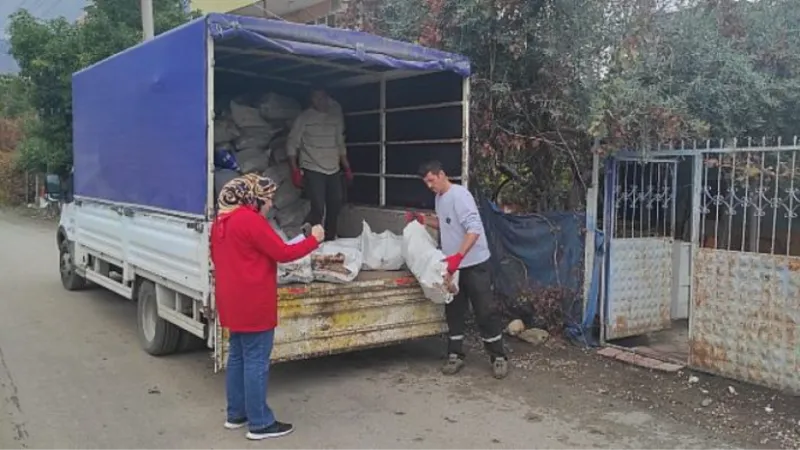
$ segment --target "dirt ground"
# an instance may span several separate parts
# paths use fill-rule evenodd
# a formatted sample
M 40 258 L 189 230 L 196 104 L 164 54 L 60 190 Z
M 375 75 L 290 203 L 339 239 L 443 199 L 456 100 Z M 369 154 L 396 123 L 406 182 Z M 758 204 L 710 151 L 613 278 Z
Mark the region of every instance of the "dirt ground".
M 587 402 L 600 403 L 611 409 L 617 409 L 626 404 L 647 409 L 683 424 L 698 426 L 716 437 L 746 448 L 771 448 L 794 449 L 800 448 L 800 397 L 785 394 L 772 390 L 686 369 L 675 373 L 651 371 L 596 355 L 595 350 L 579 348 L 558 339 L 552 339 L 537 348 L 510 337 L 514 367 L 525 371 L 537 386 L 544 382 L 571 385 L 575 396 L 559 398 L 569 410 L 581 411 L 581 404 L 575 402 L 574 398 L 585 398 Z M 474 340 L 472 345 L 476 350 L 480 345 Z
M 476 338 L 472 337 L 467 368 L 455 378 L 442 377 L 438 370 L 443 342 L 436 339 L 389 348 L 275 366 L 270 399 L 273 407 L 298 425 L 298 433 L 272 445 L 299 448 L 800 448 L 800 398 L 688 370 L 677 373 L 654 372 L 608 359 L 553 338 L 539 347 L 509 338 L 513 367 L 511 377 L 501 382 L 492 379 Z M 32 211 L 0 213 L 0 268 L 0 288 L 0 399 L 0 447 L 240 448 L 248 443 L 220 428 L 224 402 L 222 376 L 212 374 L 209 357 L 203 352 L 153 359 L 137 348 L 135 330 L 135 305 L 100 289 L 75 294 L 63 291 L 58 280 L 53 224 Z

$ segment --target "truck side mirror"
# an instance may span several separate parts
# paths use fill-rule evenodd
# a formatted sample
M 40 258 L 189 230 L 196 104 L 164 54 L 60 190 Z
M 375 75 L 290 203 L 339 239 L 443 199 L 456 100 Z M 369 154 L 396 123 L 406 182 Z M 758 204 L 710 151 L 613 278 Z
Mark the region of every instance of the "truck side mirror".
M 45 192 L 47 200 L 51 202 L 60 200 L 62 195 L 61 183 L 61 179 L 59 175 L 55 174 L 47 174 L 45 177 Z

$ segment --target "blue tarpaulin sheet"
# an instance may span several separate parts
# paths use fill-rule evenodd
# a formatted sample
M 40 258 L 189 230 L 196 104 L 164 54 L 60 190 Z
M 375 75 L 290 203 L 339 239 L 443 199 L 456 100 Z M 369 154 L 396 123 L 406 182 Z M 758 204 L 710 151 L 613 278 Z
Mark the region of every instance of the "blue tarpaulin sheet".
M 554 309 L 560 313 L 567 327 L 583 328 L 583 305 L 582 298 L 583 282 L 584 236 L 585 214 L 559 212 L 540 214 L 514 215 L 501 212 L 494 203 L 482 199 L 481 212 L 491 251 L 495 293 L 503 303 L 506 312 L 522 319 L 530 326 L 549 327 L 552 323 L 547 323 Z M 556 305 L 548 304 L 555 301 Z
M 235 41 L 237 48 L 255 49 L 267 49 L 281 53 L 346 63 L 357 64 L 361 69 L 365 68 L 383 72 L 388 69 L 416 71 L 450 71 L 465 77 L 470 75 L 470 63 L 466 57 L 421 46 L 380 37 L 362 32 L 322 26 L 309 26 L 289 22 L 220 14 L 212 14 L 207 17 L 212 37 L 221 44 L 227 45 L 226 42 Z
M 76 195 L 108 201 L 145 206 L 195 215 L 205 215 L 208 173 L 207 148 L 206 28 L 204 22 L 193 22 L 123 52 L 75 74 L 73 78 L 73 135 L 74 189 Z

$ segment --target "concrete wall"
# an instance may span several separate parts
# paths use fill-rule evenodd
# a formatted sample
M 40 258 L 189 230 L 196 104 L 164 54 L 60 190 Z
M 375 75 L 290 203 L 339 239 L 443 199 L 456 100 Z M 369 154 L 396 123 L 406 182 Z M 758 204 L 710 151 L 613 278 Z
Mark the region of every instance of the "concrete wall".
M 328 14 L 332 13 L 332 6 L 330 0 L 324 0 L 306 8 L 291 12 L 283 15 L 283 18 L 288 21 L 300 23 L 304 23 L 311 22 L 328 15 Z
M 242 7 L 247 6 L 253 3 L 253 0 L 191 0 L 191 8 L 200 10 L 204 13 L 226 13 Z

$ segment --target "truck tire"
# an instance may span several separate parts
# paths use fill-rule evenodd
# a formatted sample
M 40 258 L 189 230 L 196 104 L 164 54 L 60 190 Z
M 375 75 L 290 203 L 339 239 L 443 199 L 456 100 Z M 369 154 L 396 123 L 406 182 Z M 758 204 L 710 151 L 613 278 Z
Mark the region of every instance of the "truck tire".
M 158 307 L 155 284 L 148 280 L 143 280 L 139 285 L 137 297 L 137 330 L 140 343 L 143 349 L 152 356 L 163 356 L 175 353 L 180 345 L 181 329 L 158 316 Z
M 76 273 L 76 266 L 74 260 L 72 243 L 64 238 L 59 245 L 59 264 L 61 281 L 64 288 L 69 291 L 76 291 L 86 288 L 87 284 L 87 280 Z

